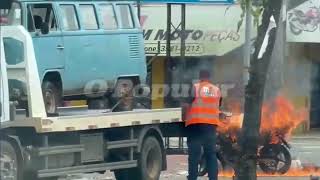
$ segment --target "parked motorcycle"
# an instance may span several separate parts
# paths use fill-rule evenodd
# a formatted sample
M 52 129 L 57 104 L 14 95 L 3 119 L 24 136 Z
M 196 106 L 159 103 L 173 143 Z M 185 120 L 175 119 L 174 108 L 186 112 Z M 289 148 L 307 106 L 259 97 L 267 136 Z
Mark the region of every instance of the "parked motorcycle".
M 260 138 L 260 147 L 258 148 L 257 159 L 257 163 L 263 172 L 270 174 L 284 174 L 290 169 L 291 163 L 291 155 L 289 151 L 290 146 L 283 136 L 279 134 L 272 136 L 270 134 L 266 135 L 262 135 Z M 217 149 L 217 156 L 219 163 L 223 170 L 228 169 L 226 168 L 230 167 L 234 169 L 236 162 L 239 157 L 239 149 L 236 141 L 234 137 L 233 137 L 228 134 L 218 134 Z M 199 176 L 204 176 L 207 172 L 207 165 L 204 156 L 202 156 L 199 167 Z M 276 141 L 273 139 L 276 138 Z
M 296 35 L 298 35 L 302 33 L 304 31 L 309 32 L 313 32 L 317 30 L 319 26 L 320 22 L 320 7 L 312 7 L 306 12 L 304 12 L 300 10 L 293 10 L 293 12 L 291 13 L 289 13 L 289 19 L 288 19 L 291 32 Z

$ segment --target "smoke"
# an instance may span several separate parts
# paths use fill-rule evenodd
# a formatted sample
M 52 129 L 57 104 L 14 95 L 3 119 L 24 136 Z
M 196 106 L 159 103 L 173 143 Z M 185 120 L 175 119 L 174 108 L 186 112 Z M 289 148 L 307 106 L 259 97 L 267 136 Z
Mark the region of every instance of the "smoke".
M 170 107 L 180 107 L 180 102 L 188 99 L 185 99 L 191 97 L 191 92 L 192 84 L 198 81 L 199 79 L 199 74 L 200 70 L 206 70 L 211 73 L 211 78 L 213 75 L 213 63 L 212 59 L 205 57 L 200 58 L 186 57 L 184 61 L 179 58 L 175 57 L 171 59 L 170 73 L 171 81 L 170 79 L 171 84 L 169 85 L 170 87 L 170 94 L 168 95 L 172 98 L 167 99 L 167 106 Z
M 203 57 L 201 58 L 194 58 L 196 59 L 190 58 L 186 58 L 184 62 L 178 59 L 177 59 L 175 64 L 172 68 L 172 83 L 185 83 L 190 84 L 198 80 L 199 78 L 199 74 L 200 70 L 207 70 L 211 75 L 211 80 L 213 80 L 213 61 L 211 58 Z
M 282 17 L 282 15 L 281 15 L 277 29 L 276 36 L 276 40 L 272 54 L 270 63 L 267 76 L 265 87 L 264 96 L 264 100 L 275 98 L 283 86 L 283 81 L 284 83 L 283 76 L 284 70 L 285 48 L 285 26 L 284 28 L 285 23 L 281 21 Z M 276 26 L 275 21 L 272 17 L 272 21 L 270 22 L 270 26 Z
M 317 70 L 312 65 L 312 63 L 306 55 L 306 48 L 305 44 L 301 43 L 292 43 L 286 42 L 286 30 L 285 23 L 281 13 L 280 19 L 277 31 L 275 46 L 272 53 L 272 57 L 268 71 L 266 84 L 265 89 L 264 100 L 272 99 L 273 98 L 280 94 L 285 96 L 289 98 L 294 98 L 303 97 L 308 98 L 310 95 L 312 84 L 317 84 L 315 79 L 317 79 Z

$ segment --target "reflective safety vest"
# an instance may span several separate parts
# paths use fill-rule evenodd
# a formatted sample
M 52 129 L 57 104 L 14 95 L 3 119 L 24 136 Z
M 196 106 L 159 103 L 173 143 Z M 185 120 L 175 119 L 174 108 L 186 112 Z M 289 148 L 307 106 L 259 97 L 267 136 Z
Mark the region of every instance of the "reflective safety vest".
M 194 95 L 195 97 L 192 103 L 191 107 L 188 111 L 186 117 L 185 125 L 188 126 L 192 124 L 208 124 L 217 125 L 217 127 L 220 123 L 219 117 L 220 109 L 219 111 L 219 106 L 221 95 L 220 89 L 209 82 L 203 81 L 200 82 L 193 85 L 194 91 Z

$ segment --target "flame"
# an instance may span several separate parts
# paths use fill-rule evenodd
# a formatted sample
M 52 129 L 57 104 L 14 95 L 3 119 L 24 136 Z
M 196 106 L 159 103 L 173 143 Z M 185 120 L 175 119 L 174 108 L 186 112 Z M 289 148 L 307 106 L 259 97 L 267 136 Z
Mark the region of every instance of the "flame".
M 281 133 L 283 135 L 287 136 L 287 138 L 291 135 L 293 130 L 299 126 L 302 122 L 306 120 L 307 112 L 303 109 L 296 109 L 290 101 L 289 101 L 285 98 L 281 96 L 277 96 L 273 101 L 265 103 L 262 108 L 262 115 L 260 132 L 263 134 L 272 132 L 270 133 L 273 135 Z M 274 140 L 274 137 L 271 138 Z
M 260 135 L 270 135 L 270 143 L 278 143 L 279 139 L 278 134 L 285 138 L 290 138 L 294 129 L 296 128 L 307 119 L 307 110 L 295 108 L 293 104 L 289 100 L 282 96 L 279 96 L 263 103 L 261 117 L 261 122 Z M 234 115 L 221 126 L 217 129 L 219 133 L 227 133 L 232 139 L 235 143 L 238 134 L 242 126 L 244 116 L 241 112 L 239 102 L 232 102 L 236 104 L 233 106 L 232 113 L 236 115 Z M 267 174 L 262 172 L 258 172 L 256 176 L 287 176 L 291 177 L 295 176 L 299 177 L 306 176 L 320 176 L 320 169 L 314 166 L 297 169 L 291 169 L 285 174 Z M 228 177 L 234 177 L 234 171 L 223 171 L 219 172 L 219 176 Z
M 262 172 L 258 172 L 257 175 L 257 176 L 262 177 L 277 177 L 281 176 L 288 177 L 298 177 L 315 176 L 320 176 L 320 169 L 316 167 L 307 167 L 305 168 L 297 169 L 293 169 L 289 170 L 286 174 L 267 174 Z M 235 175 L 233 171 L 221 171 L 220 173 L 219 171 L 219 176 L 224 177 L 234 177 Z
M 307 114 L 305 109 L 296 109 L 291 102 L 282 96 L 278 96 L 272 100 L 265 102 L 262 107 L 261 124 L 260 132 L 262 135 L 271 134 L 271 143 L 277 143 L 278 139 L 277 135 L 282 135 L 287 138 L 289 138 L 293 130 L 299 126 L 302 122 L 306 120 Z M 224 125 L 218 128 L 218 133 L 226 133 L 230 134 L 232 138 L 236 138 L 237 134 L 242 126 L 243 118 L 243 113 L 239 113 L 234 115 L 228 120 L 224 124 Z M 235 107 L 232 112 L 239 112 L 238 108 L 240 107 L 239 103 L 235 103 Z
M 225 177 L 231 177 L 235 176 L 235 175 L 233 170 L 228 170 L 230 171 L 223 171 L 219 172 L 218 176 Z

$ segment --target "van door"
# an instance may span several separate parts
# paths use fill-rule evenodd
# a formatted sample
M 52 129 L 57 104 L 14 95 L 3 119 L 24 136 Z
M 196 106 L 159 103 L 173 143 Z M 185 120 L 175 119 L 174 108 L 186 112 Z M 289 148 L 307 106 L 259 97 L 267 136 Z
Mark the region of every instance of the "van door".
M 97 47 L 97 45 L 100 41 L 101 36 L 102 36 L 98 26 L 94 4 L 86 2 L 85 4 L 75 4 L 71 2 L 60 2 L 59 5 L 59 13 L 61 20 L 62 24 L 62 28 L 63 38 L 65 45 L 66 60 L 65 69 L 65 96 L 83 95 L 86 91 L 84 87 L 91 80 L 97 80 L 101 73 L 96 70 L 97 63 L 97 59 L 101 58 L 101 54 L 105 51 L 102 47 Z M 85 76 L 80 74 L 86 72 Z
M 64 45 L 62 37 L 62 33 L 59 24 L 54 4 L 52 3 L 28 3 L 27 8 L 27 23 L 28 29 L 32 36 L 34 45 L 36 59 L 37 61 L 39 74 L 41 81 L 47 71 L 52 71 L 59 72 L 62 77 L 62 71 L 64 68 L 65 61 L 64 54 Z M 49 31 L 47 32 L 41 32 L 41 28 L 47 24 Z

